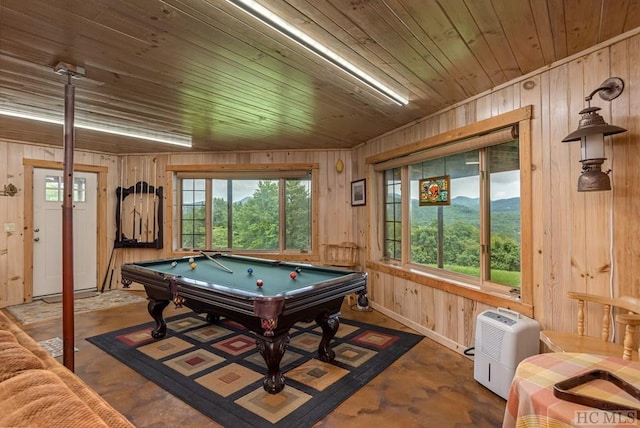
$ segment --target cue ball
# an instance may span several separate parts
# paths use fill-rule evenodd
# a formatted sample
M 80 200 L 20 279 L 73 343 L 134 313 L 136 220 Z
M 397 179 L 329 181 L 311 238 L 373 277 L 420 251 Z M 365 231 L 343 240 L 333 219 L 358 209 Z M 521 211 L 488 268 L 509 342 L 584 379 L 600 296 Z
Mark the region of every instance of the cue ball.
M 263 286 L 263 282 L 260 278 L 259 280 L 257 280 L 256 284 L 258 287 L 262 287 Z
M 248 268 L 247 271 L 250 276 L 253 272 L 253 269 L 252 268 Z
M 189 263 L 193 263 L 194 262 L 194 258 L 192 257 L 190 258 L 189 259 Z
M 177 265 L 177 263 L 178 262 L 174 261 L 171 263 L 171 267 L 176 267 Z
M 196 268 L 196 264 L 195 262 L 191 262 L 190 265 L 191 269 L 195 269 Z
M 296 272 L 291 272 L 290 275 L 291 279 L 295 279 L 297 275 Z

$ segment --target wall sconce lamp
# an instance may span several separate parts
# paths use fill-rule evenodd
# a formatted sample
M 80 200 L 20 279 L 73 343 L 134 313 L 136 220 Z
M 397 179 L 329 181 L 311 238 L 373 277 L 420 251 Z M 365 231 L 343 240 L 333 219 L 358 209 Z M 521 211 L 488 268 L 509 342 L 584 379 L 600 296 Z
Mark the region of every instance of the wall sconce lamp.
M 0 196 L 9 196 L 11 197 L 15 195 L 18 191 L 17 187 L 14 184 L 10 183 L 8 185 L 4 185 L 4 190 L 0 190 Z
M 565 137 L 562 142 L 580 141 L 581 153 L 582 173 L 578 181 L 578 191 L 594 191 L 611 190 L 611 185 L 609 175 L 610 170 L 602 173 L 601 166 L 606 159 L 604 152 L 604 137 L 610 135 L 626 132 L 626 129 L 616 126 L 607 124 L 598 112 L 602 108 L 590 106 L 590 101 L 597 92 L 602 100 L 610 101 L 618 97 L 624 89 L 624 82 L 620 78 L 612 77 L 606 80 L 586 97 L 587 107 L 580 111 L 581 118 L 577 130 Z

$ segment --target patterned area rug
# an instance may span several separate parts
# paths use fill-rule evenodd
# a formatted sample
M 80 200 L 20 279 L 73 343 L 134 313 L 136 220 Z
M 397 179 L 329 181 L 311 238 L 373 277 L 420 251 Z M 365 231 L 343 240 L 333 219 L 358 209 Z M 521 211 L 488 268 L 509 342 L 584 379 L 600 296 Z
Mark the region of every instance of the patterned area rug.
M 113 290 L 103 293 L 99 293 L 95 296 L 78 299 L 74 299 L 74 313 L 80 313 L 94 311 L 127 304 L 147 301 L 146 299 L 128 292 L 120 290 Z M 6 308 L 10 313 L 18 319 L 20 323 L 24 325 L 46 320 L 56 319 L 62 317 L 62 302 L 47 303 L 42 300 L 34 301 L 34 302 L 11 306 Z
M 262 387 L 266 366 L 256 347 L 252 333 L 233 321 L 224 319 L 216 324 L 208 324 L 203 317 L 191 313 L 169 318 L 167 336 L 160 340 L 151 339 L 150 332 L 155 323 L 152 322 L 86 339 L 220 424 L 230 427 L 310 427 L 368 382 L 421 340 L 422 336 L 343 319 L 332 345 L 336 358 L 333 363 L 325 363 L 317 359 L 317 350 L 322 330 L 314 323 L 297 323 L 290 331 L 290 342 L 281 364 L 286 384 L 284 390 L 277 394 L 267 394 Z

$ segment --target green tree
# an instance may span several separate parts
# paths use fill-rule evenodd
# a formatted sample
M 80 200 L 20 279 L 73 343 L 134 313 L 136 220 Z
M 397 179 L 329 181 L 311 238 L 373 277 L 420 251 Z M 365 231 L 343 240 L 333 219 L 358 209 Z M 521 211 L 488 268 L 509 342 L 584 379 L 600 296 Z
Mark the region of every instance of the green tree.
M 450 264 L 475 267 L 479 266 L 479 244 L 480 240 L 479 227 L 472 224 L 461 221 L 456 221 L 451 223 L 447 223 L 444 228 L 444 245 L 445 263 Z
M 443 251 L 446 264 L 453 265 L 471 266 L 475 267 L 479 266 L 479 231 L 478 227 L 471 224 L 460 221 L 444 224 L 443 237 Z M 413 262 L 435 266 L 437 263 L 438 241 L 437 242 L 438 232 L 437 221 L 433 220 L 430 225 L 413 227 L 411 236 L 412 258 Z
M 233 247 L 244 249 L 278 249 L 279 227 L 279 194 L 277 181 L 260 180 L 258 187 L 250 199 L 245 202 L 237 202 L 233 204 Z
M 437 265 L 437 228 L 434 221 L 430 226 L 421 226 L 413 227 L 411 233 L 411 247 L 412 261 L 417 263 L 429 265 Z
M 206 236 L 205 233 L 205 209 L 204 205 L 183 205 L 182 224 L 182 248 L 204 248 Z
M 286 181 L 286 204 L 285 208 L 286 222 L 286 235 L 285 239 L 286 249 L 307 249 L 311 247 L 311 239 L 309 231 L 311 230 L 311 202 L 310 195 L 305 185 L 299 180 L 290 179 Z M 304 182 L 309 182 L 305 178 Z
M 492 269 L 495 269 L 509 271 L 520 271 L 520 244 L 513 239 L 507 236 L 495 235 L 491 237 L 491 265 Z
M 212 244 L 213 248 L 229 248 L 228 235 L 228 203 L 226 199 L 222 198 L 214 198 L 212 212 L 213 212 L 212 227 Z

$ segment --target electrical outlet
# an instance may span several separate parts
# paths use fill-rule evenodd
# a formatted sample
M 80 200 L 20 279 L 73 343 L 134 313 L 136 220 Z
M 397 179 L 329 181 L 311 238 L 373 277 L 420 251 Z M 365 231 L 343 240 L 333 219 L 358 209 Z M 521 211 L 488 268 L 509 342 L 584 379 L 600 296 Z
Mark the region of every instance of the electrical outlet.
M 16 224 L 14 223 L 4 223 L 4 231 L 9 233 L 17 231 L 16 230 Z

